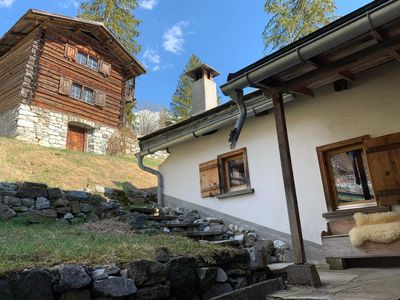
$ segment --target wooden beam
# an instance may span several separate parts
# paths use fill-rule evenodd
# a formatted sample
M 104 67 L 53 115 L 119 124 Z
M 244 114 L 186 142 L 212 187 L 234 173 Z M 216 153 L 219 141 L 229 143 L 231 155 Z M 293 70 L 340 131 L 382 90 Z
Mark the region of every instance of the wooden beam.
M 355 76 L 352 72 L 345 70 L 343 71 L 338 72 L 338 74 L 341 78 L 346 80 L 348 81 L 352 81 L 352 82 L 356 81 Z
M 391 53 L 390 51 L 390 56 L 394 58 L 395 59 L 400 62 L 400 54 L 396 51 L 392 51 Z
M 276 89 L 270 90 L 273 100 L 279 148 L 282 170 L 288 212 L 291 235 L 293 246 L 294 264 L 304 264 L 306 260 L 303 238 L 299 213 L 292 164 L 289 144 L 286 121 L 282 92 Z
M 8 34 L 16 36 L 25 36 L 28 34 L 26 33 L 14 31 L 9 31 Z
M 304 87 L 300 88 L 299 88 L 289 91 L 295 94 L 301 95 L 304 96 L 314 97 L 314 91 L 311 89 Z
M 381 42 L 385 41 L 386 39 L 381 32 L 380 32 L 376 29 L 374 30 L 372 30 L 370 34 L 371 34 L 371 35 L 376 41 Z

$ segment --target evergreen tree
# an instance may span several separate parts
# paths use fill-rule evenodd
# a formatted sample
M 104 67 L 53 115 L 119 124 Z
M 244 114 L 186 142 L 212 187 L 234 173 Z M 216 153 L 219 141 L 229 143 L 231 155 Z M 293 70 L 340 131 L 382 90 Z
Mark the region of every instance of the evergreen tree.
M 86 0 L 81 3 L 78 12 L 78 17 L 101 22 L 126 46 L 128 50 L 135 54 L 136 54 L 140 51 L 140 47 L 136 39 L 140 33 L 135 29 L 140 23 L 133 14 L 133 10 L 137 7 L 137 0 Z
M 274 49 L 280 48 L 293 42 L 316 30 L 321 27 L 326 25 L 334 20 L 335 2 L 334 0 L 265 0 L 264 11 L 271 16 L 263 32 L 263 38 L 266 49 L 270 47 Z
M 192 87 L 193 79 L 186 75 L 185 73 L 199 66 L 203 63 L 200 58 L 193 54 L 190 58 L 179 78 L 177 87 L 172 99 L 172 101 L 170 105 L 171 109 L 172 117 L 174 121 L 180 121 L 188 118 L 191 116 L 192 104 Z

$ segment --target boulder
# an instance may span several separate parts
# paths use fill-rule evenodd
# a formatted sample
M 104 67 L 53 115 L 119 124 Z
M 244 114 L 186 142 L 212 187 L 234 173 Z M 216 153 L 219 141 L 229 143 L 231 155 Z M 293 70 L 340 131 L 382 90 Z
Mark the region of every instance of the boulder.
M 52 278 L 49 273 L 43 270 L 35 269 L 30 269 L 30 270 L 23 272 L 17 280 L 15 286 L 15 292 L 17 293 L 16 300 L 35 300 L 39 299 L 44 300 L 55 300 L 52 289 Z
M 62 198 L 63 194 L 61 190 L 58 188 L 49 188 L 48 191 L 48 198 L 51 200 L 56 200 Z
M 205 291 L 207 290 L 216 283 L 217 273 L 218 272 L 217 267 L 204 267 L 202 268 L 197 268 L 196 273 L 197 273 L 198 285 L 200 289 L 200 290 Z
M 78 191 L 72 191 L 67 194 L 67 198 L 71 201 L 89 201 L 89 196 L 86 192 Z
M 92 298 L 89 290 L 85 289 L 80 289 L 78 290 L 73 290 L 64 292 L 60 297 L 60 300 L 91 300 Z
M 107 273 L 105 268 L 101 268 L 101 269 L 94 270 L 91 274 L 91 276 L 94 281 L 99 280 L 105 279 L 108 278 L 108 273 Z
M 263 269 L 265 269 L 267 265 L 271 262 L 271 258 L 270 255 L 266 249 L 262 247 L 254 247 L 250 248 L 246 248 L 249 254 L 249 266 L 252 271 Z
M 12 293 L 10 284 L 5 280 L 0 280 L 0 300 L 14 300 L 14 297 Z
M 94 271 L 99 270 L 104 270 L 104 273 L 108 276 L 115 276 L 120 275 L 121 271 L 121 269 L 115 265 L 113 264 L 109 265 L 107 265 L 95 267 Z
M 153 261 L 145 260 L 130 263 L 127 268 L 128 270 L 128 277 L 134 280 L 136 285 L 139 287 L 156 285 L 157 284 L 166 282 L 168 277 L 168 272 L 167 268 L 164 264 Z
M 58 199 L 52 204 L 56 207 L 69 207 L 71 205 L 70 201 L 66 200 L 68 199 L 61 198 L 59 199 Z
M 261 247 L 267 250 L 267 252 L 271 255 L 273 255 L 275 246 L 274 247 L 274 242 L 270 240 L 257 240 L 254 245 L 254 246 L 259 247 Z
M 222 268 L 218 267 L 217 266 L 217 271 L 216 282 L 219 283 L 223 283 L 227 281 L 228 279 L 228 277 L 226 273 Z
M 16 216 L 16 212 L 12 209 L 5 205 L 0 204 L 0 221 L 7 221 L 11 219 Z
M 38 224 L 49 221 L 54 220 L 57 218 L 57 212 L 51 209 L 45 209 L 41 210 L 34 210 L 23 213 L 18 215 L 29 223 Z
M 233 290 L 232 286 L 228 283 L 218 283 L 213 286 L 205 293 L 203 298 L 206 299 L 210 299 L 218 296 L 223 294 L 232 292 Z
M 34 207 L 35 203 L 35 200 L 32 198 L 23 198 L 22 197 L 21 202 L 23 206 L 27 206 L 29 208 Z
M 124 297 L 132 295 L 136 293 L 137 289 L 132 279 L 120 277 L 115 277 L 111 276 L 106 279 L 94 281 L 93 286 L 93 290 L 96 295 L 106 297 Z
M 55 290 L 58 292 L 63 292 L 68 290 L 79 289 L 84 287 L 88 285 L 91 281 L 91 277 L 87 273 L 85 269 L 81 266 L 63 265 L 55 267 L 58 271 L 60 277 L 58 282 L 55 286 Z
M 22 204 L 21 199 L 19 198 L 14 197 L 10 196 L 4 196 L 3 199 L 3 204 L 4 204 L 10 207 L 19 206 L 23 205 Z
M 144 300 L 163 299 L 168 298 L 170 294 L 170 287 L 169 283 L 165 284 L 158 284 L 154 286 L 141 288 L 137 291 L 137 293 L 135 297 L 136 300 Z
M 67 220 L 71 220 L 75 218 L 74 217 L 71 213 L 66 213 L 63 218 L 63 219 Z
M 47 198 L 43 197 L 38 197 L 36 203 L 36 209 L 42 210 L 40 209 L 46 209 L 50 208 L 50 202 Z
M 196 261 L 193 257 L 181 256 L 172 258 L 167 264 L 169 278 L 171 285 L 171 291 L 173 295 L 180 295 L 180 293 L 187 295 L 194 294 L 196 283 Z

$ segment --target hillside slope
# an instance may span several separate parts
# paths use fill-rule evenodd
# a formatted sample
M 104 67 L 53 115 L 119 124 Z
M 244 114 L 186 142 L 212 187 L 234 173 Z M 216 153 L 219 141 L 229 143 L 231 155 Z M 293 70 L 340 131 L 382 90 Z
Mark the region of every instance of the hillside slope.
M 80 189 L 88 187 L 94 189 L 97 184 L 109 187 L 120 188 L 123 182 L 128 182 L 138 188 L 150 188 L 156 186 L 156 177 L 139 169 L 135 156 L 122 156 L 110 157 L 88 153 L 75 152 L 66 150 L 59 150 L 23 143 L 12 139 L 0 138 L 0 181 L 13 182 L 24 181 L 45 183 L 52 187 L 59 187 L 63 189 Z M 157 167 L 160 161 L 154 160 L 148 160 L 144 163 L 152 167 Z

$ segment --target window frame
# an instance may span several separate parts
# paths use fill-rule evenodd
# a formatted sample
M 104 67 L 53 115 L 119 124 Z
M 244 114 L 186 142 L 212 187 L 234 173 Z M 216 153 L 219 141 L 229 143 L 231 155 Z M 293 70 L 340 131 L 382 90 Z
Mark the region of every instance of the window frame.
M 378 204 L 375 196 L 370 200 L 361 200 L 356 203 L 352 202 L 347 204 L 339 204 L 337 196 L 335 181 L 332 167 L 330 161 L 330 157 L 335 154 L 341 153 L 349 150 L 362 149 L 366 159 L 366 150 L 364 146 L 364 141 L 369 138 L 369 135 L 362 136 L 342 141 L 318 147 L 317 146 L 317 151 L 321 175 L 328 212 L 369 207 L 376 207 Z M 365 170 L 370 176 L 369 166 L 367 161 Z M 374 195 L 373 185 L 370 190 Z
M 245 147 L 240 149 L 236 150 L 219 155 L 217 159 L 218 159 L 219 173 L 220 177 L 221 191 L 222 194 L 233 193 L 250 190 L 251 188 L 249 169 L 248 165 L 247 150 Z M 229 179 L 229 175 L 228 166 L 227 162 L 238 158 L 242 158 L 243 160 L 245 176 L 246 183 L 242 185 L 234 187 L 230 186 Z
M 92 88 L 74 81 L 72 81 L 70 92 L 69 94 L 70 98 L 87 104 L 95 106 L 95 92 L 96 90 Z M 77 98 L 72 96 L 72 90 L 74 85 L 81 86 L 80 97 L 79 99 Z M 87 102 L 84 98 L 84 93 L 85 89 L 93 91 L 92 92 L 92 102 Z
M 85 66 L 91 70 L 96 71 L 98 72 L 99 66 L 99 62 L 100 60 L 96 57 L 84 51 L 78 49 L 76 53 L 75 62 L 83 66 Z M 86 64 L 84 64 L 78 61 L 78 56 L 80 53 L 86 56 Z M 91 58 L 97 62 L 96 67 L 97 68 L 92 68 L 90 64 L 89 63 Z
M 73 81 L 71 85 L 70 92 L 69 94 L 72 99 L 73 97 L 73 99 L 81 101 L 82 99 L 82 94 L 84 86 L 78 83 Z M 80 87 L 79 98 L 75 97 L 73 93 L 73 90 L 74 86 L 78 86 Z

